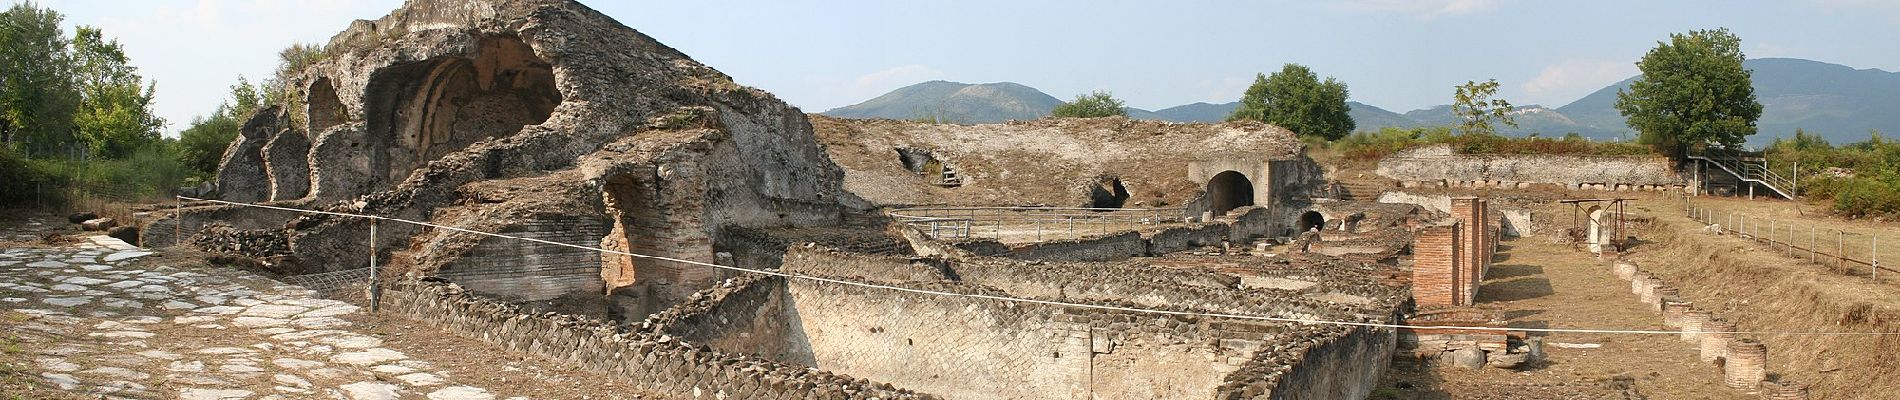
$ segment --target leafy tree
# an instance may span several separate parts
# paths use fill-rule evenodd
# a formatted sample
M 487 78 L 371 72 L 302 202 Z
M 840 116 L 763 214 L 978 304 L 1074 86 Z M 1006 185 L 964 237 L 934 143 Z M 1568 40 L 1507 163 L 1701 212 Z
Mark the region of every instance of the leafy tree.
M 1740 48 L 1740 38 L 1725 29 L 1699 30 L 1683 34 L 1672 34 L 1668 43 L 1660 42 L 1637 63 L 1642 75 L 1625 91 L 1619 90 L 1615 106 L 1626 119 L 1628 125 L 1639 132 L 1638 141 L 1666 154 L 1677 155 L 1695 146 L 1717 145 L 1729 148 L 1736 148 L 1757 131 L 1756 123 L 1764 108 L 1753 93 L 1751 71 L 1743 68 L 1744 55 Z
M 0 141 L 22 148 L 30 154 L 59 151 L 72 140 L 72 111 L 78 98 L 72 81 L 67 39 L 59 26 L 63 18 L 59 13 L 23 1 L 0 13 Z
M 217 168 L 227 147 L 235 140 L 243 123 L 264 101 L 264 90 L 241 76 L 238 83 L 231 86 L 231 99 L 221 105 L 209 116 L 195 117 L 189 127 L 181 131 L 177 145 L 179 160 L 198 172 L 211 173 Z
M 1113 97 L 1110 92 L 1102 91 L 1096 91 L 1090 94 L 1078 95 L 1075 100 L 1058 106 L 1052 111 L 1052 116 L 1059 117 L 1072 117 L 1085 118 L 1115 116 L 1127 116 L 1123 101 Z
M 81 96 L 73 121 L 78 136 L 94 154 L 108 158 L 120 158 L 131 154 L 133 150 L 159 142 L 159 130 L 165 122 L 151 111 L 154 87 L 144 83 L 116 40 L 106 40 L 99 29 L 80 25 L 72 42 L 75 76 Z
M 1495 122 L 1513 127 L 1518 126 L 1511 114 L 1516 109 L 1508 101 L 1501 99 L 1492 99 L 1500 85 L 1494 78 L 1482 83 L 1471 81 L 1456 87 L 1452 109 L 1453 115 L 1459 119 L 1459 131 L 1464 134 L 1496 135 Z
M 1228 117 L 1228 121 L 1247 120 L 1259 121 L 1281 126 L 1299 134 L 1334 140 L 1344 137 L 1356 128 L 1356 124 L 1349 114 L 1350 108 L 1346 103 L 1349 93 L 1347 85 L 1329 76 L 1322 82 L 1313 71 L 1302 65 L 1289 63 L 1284 65 L 1282 70 L 1271 75 L 1257 74 L 1256 80 L 1246 91 L 1237 109 Z

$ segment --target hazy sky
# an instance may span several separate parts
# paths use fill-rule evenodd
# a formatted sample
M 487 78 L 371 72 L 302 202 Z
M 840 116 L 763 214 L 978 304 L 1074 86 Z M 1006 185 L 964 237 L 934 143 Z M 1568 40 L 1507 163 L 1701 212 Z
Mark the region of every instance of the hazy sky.
M 1361 0 L 1326 2 L 1259 1 L 982 1 L 872 1 L 799 4 L 785 1 L 583 1 L 618 20 L 733 76 L 738 82 L 764 89 L 811 113 L 851 104 L 902 86 L 935 79 L 974 83 L 1012 80 L 1066 99 L 1091 90 L 1111 90 L 1131 106 L 1153 109 L 1201 101 L 1218 103 L 1236 100 L 1255 73 L 1276 71 L 1284 62 L 1300 63 L 1348 83 L 1354 100 L 1400 112 L 1449 102 L 1454 84 L 1495 77 L 1503 84 L 1502 97 L 1515 103 L 1560 106 L 1635 73 L 1634 61 L 1672 32 L 1727 26 L 1741 37 L 1748 57 L 1792 57 L 1890 71 L 1900 70 L 1900 0 L 1680 1 Z M 238 76 L 265 77 L 273 70 L 276 51 L 293 42 L 324 42 L 354 19 L 378 18 L 401 4 L 394 0 L 43 0 L 40 4 L 67 14 L 67 25 L 94 25 L 120 40 L 144 75 L 158 82 L 158 108 L 173 133 L 216 106 Z

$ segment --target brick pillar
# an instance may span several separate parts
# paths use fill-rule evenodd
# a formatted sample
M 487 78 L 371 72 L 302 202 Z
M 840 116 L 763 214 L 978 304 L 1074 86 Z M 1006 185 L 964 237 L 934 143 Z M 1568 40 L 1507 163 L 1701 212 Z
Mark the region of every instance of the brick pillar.
M 1768 400 L 1805 400 L 1809 399 L 1808 390 L 1808 386 L 1797 382 L 1767 382 L 1765 381 L 1761 383 L 1760 393 L 1763 399 Z
M 1653 291 L 1656 297 L 1654 309 L 1660 312 L 1667 311 L 1663 309 L 1671 302 L 1680 302 L 1680 290 L 1676 288 L 1668 286 L 1660 286 Z
M 1699 359 L 1703 362 L 1714 362 L 1717 358 L 1726 358 L 1728 346 L 1735 337 L 1734 331 L 1738 328 L 1734 322 L 1716 320 L 1705 324 L 1706 332 L 1702 333 L 1699 345 Z
M 1686 312 L 1693 307 L 1693 302 L 1683 301 L 1678 298 L 1674 298 L 1665 300 L 1662 310 L 1664 325 L 1671 328 L 1681 328 L 1683 324 L 1683 318 Z
M 1460 235 L 1461 263 L 1461 272 L 1460 276 L 1463 280 L 1460 295 L 1465 304 L 1471 304 L 1475 298 L 1478 287 L 1482 281 L 1482 275 L 1485 271 L 1489 253 L 1484 247 L 1487 242 L 1486 225 L 1484 221 L 1482 200 L 1475 197 L 1457 197 L 1451 199 L 1451 213 L 1455 219 L 1459 220 L 1462 230 Z
M 1766 349 L 1765 345 L 1755 340 L 1738 338 L 1730 341 L 1724 367 L 1724 381 L 1730 387 L 1744 390 L 1751 393 L 1760 387 L 1761 381 L 1765 379 Z
M 1701 333 L 1712 319 L 1712 314 L 1707 311 L 1693 309 L 1685 312 L 1682 320 L 1683 324 L 1680 339 L 1686 342 L 1699 343 L 1701 339 Z
M 1646 304 L 1652 306 L 1651 310 L 1659 310 L 1660 302 L 1659 291 L 1665 287 L 1663 279 L 1652 276 L 1644 281 L 1643 285 L 1643 289 L 1639 294 L 1641 301 Z
M 1653 277 L 1651 274 L 1645 271 L 1637 270 L 1632 276 L 1630 280 L 1630 290 L 1632 294 L 1641 295 L 1645 290 L 1645 286 L 1648 282 L 1649 279 Z
M 1621 261 L 1614 263 L 1614 272 L 1617 277 L 1622 280 L 1631 280 L 1639 268 L 1632 262 Z
M 1444 306 L 1469 304 L 1463 302 L 1459 295 L 1462 288 L 1460 276 L 1460 251 L 1459 241 L 1461 230 L 1459 224 L 1451 224 L 1425 228 L 1415 236 L 1413 246 L 1413 296 L 1418 306 Z

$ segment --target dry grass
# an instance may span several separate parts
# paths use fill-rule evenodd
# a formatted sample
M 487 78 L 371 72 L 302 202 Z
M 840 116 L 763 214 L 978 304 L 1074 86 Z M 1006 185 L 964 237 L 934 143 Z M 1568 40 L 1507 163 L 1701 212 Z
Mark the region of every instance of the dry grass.
M 1681 289 L 1700 308 L 1716 311 L 1745 330 L 1787 332 L 1900 332 L 1900 301 L 1894 297 L 1900 290 L 1891 283 L 1846 275 L 1829 267 L 1807 263 L 1746 240 L 1702 232 L 1701 225 L 1674 213 L 1679 207 L 1657 199 L 1646 205 L 1659 221 L 1643 238 L 1649 242 L 1633 249 L 1631 254 L 1643 267 Z M 1900 387 L 1900 362 L 1893 362 L 1886 349 L 1900 348 L 1900 336 L 1830 336 L 1769 334 L 1758 337 L 1769 345 L 1769 375 L 1812 384 L 1817 398 L 1882 398 L 1892 395 L 1891 388 Z M 1730 205 L 1742 209 L 1759 210 L 1757 205 Z

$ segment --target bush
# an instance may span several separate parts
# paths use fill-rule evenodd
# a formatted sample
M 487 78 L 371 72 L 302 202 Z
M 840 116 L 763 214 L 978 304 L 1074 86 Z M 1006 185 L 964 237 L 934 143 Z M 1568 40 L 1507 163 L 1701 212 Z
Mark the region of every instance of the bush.
M 1900 215 L 1900 179 L 1869 177 L 1858 177 L 1845 180 L 1832 194 L 1836 211 L 1850 217 L 1889 216 Z
M 1363 161 L 1376 160 L 1409 148 L 1440 144 L 1449 145 L 1453 151 L 1462 154 L 1536 154 L 1620 156 L 1653 154 L 1648 147 L 1631 143 L 1611 142 L 1594 142 L 1573 134 L 1557 139 L 1534 136 L 1522 138 L 1513 138 L 1488 134 L 1470 134 L 1456 135 L 1447 127 L 1438 127 L 1410 129 L 1387 127 L 1375 132 L 1357 132 L 1333 143 L 1347 159 Z

